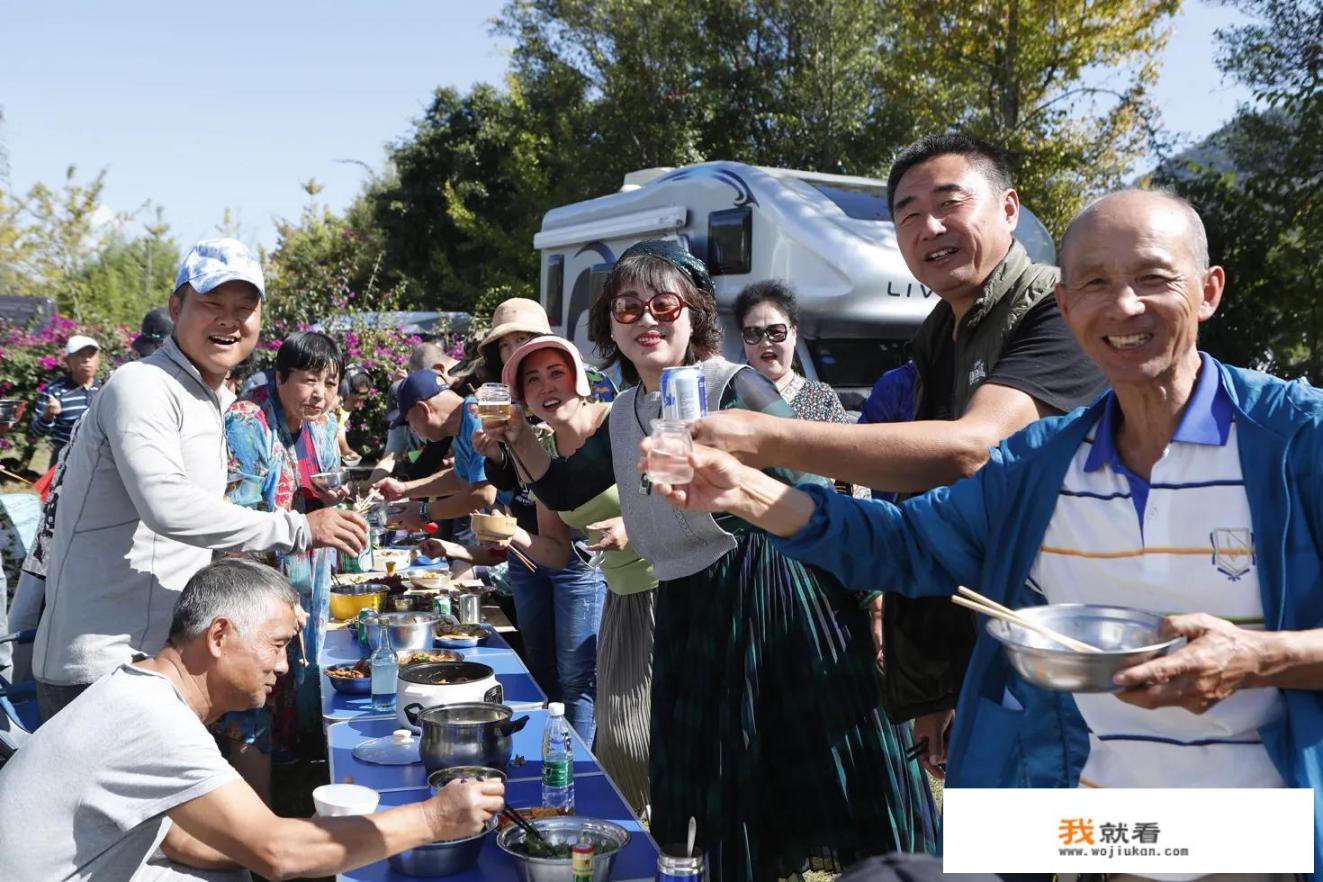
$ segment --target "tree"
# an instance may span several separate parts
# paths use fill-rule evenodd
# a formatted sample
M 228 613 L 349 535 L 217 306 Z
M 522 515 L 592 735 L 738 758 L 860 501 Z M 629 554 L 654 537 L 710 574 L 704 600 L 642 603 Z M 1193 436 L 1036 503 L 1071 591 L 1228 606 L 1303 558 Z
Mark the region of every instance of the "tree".
M 1228 271 L 1228 293 L 1217 316 L 1205 327 L 1200 343 L 1220 358 L 1290 376 L 1304 375 L 1316 383 L 1323 382 L 1323 209 L 1318 182 L 1323 179 L 1323 4 L 1318 0 L 1236 0 L 1235 5 L 1253 19 L 1252 23 L 1219 31 L 1219 66 L 1228 75 L 1249 86 L 1258 104 L 1241 110 L 1234 121 L 1214 136 L 1204 153 L 1222 157 L 1224 168 L 1203 160 L 1160 169 L 1155 177 L 1189 198 L 1200 212 L 1209 233 L 1211 256 Z
M 373 225 L 383 236 L 385 280 L 404 283 L 409 301 L 427 309 L 468 309 L 482 292 L 497 285 L 511 285 L 525 291 L 535 291 L 539 263 L 531 242 L 549 201 L 549 181 L 543 164 L 549 139 L 530 123 L 518 87 L 505 94 L 488 85 L 477 85 L 467 96 L 447 88 L 439 89 L 411 135 L 394 146 L 389 155 L 394 174 L 368 191 L 365 200 Z
M 1113 186 L 1158 135 L 1157 113 L 1148 97 L 1167 23 L 1180 0 L 1092 0 L 1067 6 L 1051 0 L 937 0 L 922 4 L 868 0 L 674 0 L 668 3 L 638 3 L 625 0 L 509 0 L 498 29 L 515 40 L 513 75 L 528 95 L 582 95 L 580 102 L 555 106 L 585 130 L 585 137 L 566 146 L 589 158 L 595 194 L 619 181 L 621 173 L 641 167 L 726 159 L 855 174 L 884 175 L 894 150 L 927 133 L 958 126 L 1007 148 L 1026 202 L 1058 233 L 1087 196 Z M 1093 83 L 1088 74 L 1101 66 L 1112 70 L 1109 83 Z
M 171 292 L 181 256 L 179 246 L 167 235 L 169 230 L 158 207 L 156 222 L 145 225 L 146 235 L 130 239 L 121 232 L 111 233 L 103 249 L 82 273 L 81 280 L 89 295 L 84 307 L 85 314 L 99 319 L 137 326 L 146 312 L 165 305 Z

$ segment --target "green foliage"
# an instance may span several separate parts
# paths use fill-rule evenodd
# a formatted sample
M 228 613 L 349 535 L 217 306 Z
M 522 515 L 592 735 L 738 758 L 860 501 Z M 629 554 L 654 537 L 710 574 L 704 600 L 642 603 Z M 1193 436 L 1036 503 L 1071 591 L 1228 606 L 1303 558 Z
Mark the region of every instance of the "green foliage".
M 1052 0 L 937 0 L 921 4 L 867 0 L 674 0 L 665 4 L 632 0 L 510 0 L 497 29 L 516 41 L 512 69 L 540 125 L 552 116 L 578 137 L 552 146 L 575 153 L 584 185 L 581 198 L 614 189 L 624 172 L 645 167 L 724 159 L 843 173 L 885 175 L 892 153 L 921 135 L 957 126 L 1008 148 L 1024 200 L 1058 233 L 1087 197 L 1112 187 L 1156 137 L 1157 115 L 1148 98 L 1167 22 L 1180 0 L 1096 0 L 1065 6 Z M 1090 69 L 1109 67 L 1109 81 L 1094 83 Z
M 1227 361 L 1259 367 L 1288 377 L 1307 376 L 1315 385 L 1323 382 L 1323 208 L 1317 184 L 1323 177 L 1323 2 L 1316 0 L 1238 0 L 1234 5 L 1253 18 L 1253 23 L 1219 32 L 1219 63 L 1225 73 L 1248 85 L 1261 105 L 1245 109 L 1207 145 L 1231 169 L 1203 167 L 1166 169 L 1157 177 L 1193 201 L 1203 217 L 1209 233 L 1211 256 L 1228 271 L 1228 287 L 1218 314 L 1205 326 L 1200 344 Z
M 94 323 L 78 322 L 57 316 L 47 327 L 30 331 L 0 323 L 0 362 L 5 366 L 0 382 L 0 398 L 25 400 L 28 404 L 23 425 L 16 425 L 6 437 L 0 437 L 0 459 L 9 471 L 24 472 L 36 446 L 43 440 L 30 433 L 29 429 L 34 410 L 42 407 L 41 389 L 64 373 L 64 346 L 70 336 L 77 333 L 91 335 L 103 347 L 99 375 L 103 379 L 118 365 L 134 357 L 130 344 L 136 333 L 136 328 L 105 322 Z

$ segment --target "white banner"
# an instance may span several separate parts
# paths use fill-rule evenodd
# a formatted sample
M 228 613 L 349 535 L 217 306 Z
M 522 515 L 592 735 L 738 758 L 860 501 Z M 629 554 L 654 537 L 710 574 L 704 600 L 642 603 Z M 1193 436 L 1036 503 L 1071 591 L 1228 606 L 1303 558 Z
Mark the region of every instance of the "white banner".
M 1316 795 L 1309 789 L 1147 789 L 1082 788 L 1076 789 L 947 789 L 944 794 L 944 872 L 1041 873 L 1102 872 L 1135 874 L 1312 873 Z

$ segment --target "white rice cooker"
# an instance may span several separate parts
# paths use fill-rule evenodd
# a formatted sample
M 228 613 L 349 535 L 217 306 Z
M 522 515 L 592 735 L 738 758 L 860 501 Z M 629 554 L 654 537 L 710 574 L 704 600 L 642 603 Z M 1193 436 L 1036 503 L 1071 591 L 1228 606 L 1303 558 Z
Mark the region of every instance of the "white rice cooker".
M 503 689 L 490 666 L 469 661 L 414 664 L 401 668 L 397 679 L 396 715 L 399 723 L 415 732 L 421 732 L 421 728 L 406 717 L 405 709 L 417 704 L 419 710 L 441 705 L 465 702 L 503 703 Z

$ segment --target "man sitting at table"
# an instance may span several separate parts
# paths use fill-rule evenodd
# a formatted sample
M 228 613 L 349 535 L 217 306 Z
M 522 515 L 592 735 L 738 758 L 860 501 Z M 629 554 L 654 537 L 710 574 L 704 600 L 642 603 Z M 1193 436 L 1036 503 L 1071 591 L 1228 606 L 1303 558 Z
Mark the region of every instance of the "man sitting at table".
M 1189 641 L 1169 654 L 1117 673 L 1118 693 L 1071 694 L 1039 690 L 1016 674 L 992 637 L 980 634 L 961 692 L 950 749 L 949 787 L 1072 787 L 1082 783 L 1114 787 L 1323 788 L 1323 541 L 1316 526 L 1323 520 L 1323 396 L 1311 386 L 1221 364 L 1196 348 L 1198 325 L 1212 317 L 1223 295 L 1224 272 L 1210 263 L 1204 225 L 1188 202 L 1158 192 L 1126 191 L 1101 198 L 1071 223 L 1061 245 L 1062 278 L 1055 293 L 1062 314 L 1083 349 L 1101 368 L 1114 390 L 1087 409 L 1033 424 L 992 451 L 990 462 L 971 478 L 896 506 L 785 486 L 715 450 L 696 448 L 692 484 L 654 489 L 688 510 L 727 511 L 782 538 L 775 543 L 784 554 L 831 571 L 849 587 L 868 588 L 880 581 L 907 595 L 950 596 L 962 583 L 1013 609 L 1042 604 L 1094 603 L 1167 613 L 1162 631 Z M 1315 864 L 1323 876 L 1323 813 L 1315 813 Z
M 276 571 L 247 560 L 221 559 L 191 577 L 175 608 L 167 645 L 157 656 L 123 665 L 96 683 L 40 728 L 0 773 L 0 877 L 26 880 L 80 878 L 127 880 L 198 878 L 249 879 L 246 868 L 270 879 L 333 875 L 433 841 L 474 835 L 503 805 L 504 785 L 497 781 L 455 781 L 428 800 L 366 816 L 302 819 L 278 818 L 223 758 L 205 725 L 225 712 L 262 706 L 286 664 L 286 646 L 296 635 L 297 594 Z

